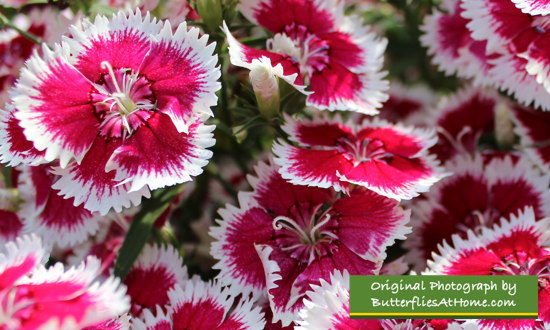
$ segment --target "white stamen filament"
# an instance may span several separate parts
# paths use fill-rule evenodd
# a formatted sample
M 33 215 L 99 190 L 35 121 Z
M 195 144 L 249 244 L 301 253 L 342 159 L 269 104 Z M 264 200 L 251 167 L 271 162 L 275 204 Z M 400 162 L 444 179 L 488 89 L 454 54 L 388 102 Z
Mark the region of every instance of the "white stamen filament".
M 463 138 L 465 134 L 469 133 L 472 129 L 468 126 L 465 126 L 458 134 L 456 139 L 452 137 L 452 135 L 442 127 L 441 126 L 437 126 L 436 131 L 444 136 L 448 141 L 455 149 L 461 153 L 468 154 L 463 145 L 460 144 L 461 139 Z
M 112 80 L 114 86 L 116 90 L 116 93 L 111 93 L 110 96 L 119 107 L 119 111 L 121 115 L 128 115 L 132 113 L 137 106 L 130 97 L 130 91 L 133 84 L 136 81 L 137 75 L 131 74 L 129 79 L 127 79 L 126 71 L 123 73 L 122 84 L 123 88 L 121 89 L 119 85 L 115 74 L 112 67 L 108 61 L 101 62 L 101 66 L 103 69 L 107 69 Z
M 299 225 L 292 219 L 288 217 L 284 216 L 277 216 L 273 221 L 273 227 L 275 230 L 279 230 L 285 228 L 290 230 L 296 232 L 301 239 L 306 240 L 307 240 L 309 236 L 305 233 Z
M 479 210 L 476 210 L 471 213 L 476 216 L 477 216 L 479 223 L 480 226 L 485 226 L 486 224 L 486 222 L 484 216 Z
M 329 222 L 331 217 L 329 213 L 326 213 L 325 217 L 314 226 L 309 232 L 312 243 L 313 242 L 316 240 L 315 233 L 318 229 L 319 229 L 324 225 Z

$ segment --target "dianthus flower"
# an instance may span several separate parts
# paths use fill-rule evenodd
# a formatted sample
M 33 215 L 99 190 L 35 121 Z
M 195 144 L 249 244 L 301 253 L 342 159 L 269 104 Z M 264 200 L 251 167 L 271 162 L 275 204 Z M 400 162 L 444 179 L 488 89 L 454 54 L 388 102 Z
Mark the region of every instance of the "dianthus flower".
M 309 291 L 304 301 L 304 307 L 299 313 L 296 330 L 337 329 L 372 329 L 395 330 L 432 329 L 442 330 L 445 329 L 451 330 L 474 329 L 472 328 L 462 328 L 458 321 L 442 319 L 433 320 L 421 319 L 407 320 L 383 319 L 351 319 L 349 312 L 350 307 L 349 292 L 349 287 L 350 277 L 348 272 L 335 271 L 331 276 L 329 280 L 321 280 L 319 285 L 312 285 L 312 291 Z
M 550 174 L 550 113 L 538 111 L 530 107 L 514 106 L 512 109 L 513 118 L 516 125 L 515 131 L 520 138 L 520 142 L 523 148 L 524 153 L 532 160 L 545 172 Z
M 91 212 L 82 206 L 84 205 L 74 206 L 74 198 L 64 198 L 58 194 L 56 190 L 52 189 L 52 185 L 58 177 L 50 172 L 50 167 L 46 165 L 29 167 L 21 166 L 16 168 L 22 171 L 18 177 L 17 187 L 19 191 L 19 198 L 22 200 L 19 213 L 24 222 L 24 232 L 29 233 L 34 233 L 40 237 L 46 246 L 66 248 L 74 246 L 85 241 L 98 230 L 103 218 L 96 212 Z
M 235 300 L 235 296 L 230 295 L 228 288 L 223 289 L 219 282 L 203 282 L 197 275 L 174 287 L 167 292 L 170 301 L 165 307 L 166 313 L 159 306 L 154 314 L 146 309 L 142 318 L 133 320 L 132 327 L 137 330 L 164 329 L 184 330 L 188 329 L 205 330 L 231 330 L 235 329 L 244 330 L 260 330 L 264 328 L 265 322 L 259 307 L 253 305 L 253 301 L 246 299 Z
M 409 258 L 421 268 L 443 240 L 449 240 L 454 233 L 464 238 L 468 230 L 479 231 L 483 227 L 491 227 L 499 222 L 501 217 L 507 218 L 528 206 L 532 207 L 537 218 L 550 215 L 550 192 L 547 188 L 550 184 L 550 176 L 541 174 L 537 169 L 533 168 L 533 164 L 525 158 L 515 160 L 511 157 L 493 158 L 486 165 L 479 155 L 474 158 L 466 157 L 459 157 L 449 162 L 446 168 L 454 173 L 437 184 L 419 201 L 413 201 L 412 206 L 414 232 L 404 244 L 410 251 Z
M 486 53 L 486 46 L 487 42 L 472 39 L 471 34 L 467 27 L 468 20 L 461 16 L 463 10 L 460 6 L 461 0 L 443 0 L 440 8 L 446 11 L 446 13 L 436 10 L 430 15 L 425 16 L 421 30 L 425 33 L 419 38 L 423 45 L 428 48 L 428 54 L 433 56 L 432 62 L 437 65 L 439 69 L 448 75 L 456 75 L 463 78 L 472 78 L 475 85 L 490 85 L 494 83 L 493 78 L 490 73 L 490 69 L 494 66 L 493 61 L 502 55 L 496 52 Z
M 47 253 L 42 247 L 39 239 L 35 236 L 24 236 L 15 241 L 7 243 L 4 247 L 6 251 L 0 254 L 0 329 L 34 329 L 41 328 L 74 329 L 96 324 L 110 319 L 127 311 L 129 307 L 129 299 L 125 295 L 125 288 L 119 285 L 118 279 L 111 277 L 102 282 L 96 280 L 99 274 L 99 261 L 92 256 L 78 266 L 65 270 L 62 264 L 58 263 L 46 269 L 43 265 L 47 259 Z
M 492 91 L 478 88 L 469 87 L 442 99 L 434 112 L 435 120 L 433 124 L 438 132 L 438 139 L 436 144 L 430 148 L 430 152 L 436 153 L 438 159 L 443 163 L 457 155 L 473 155 L 478 149 L 478 144 L 481 137 L 495 130 L 495 114 L 498 106 L 506 105 L 507 100 L 502 98 L 496 93 Z
M 208 36 L 199 37 L 198 27 L 188 30 L 185 23 L 180 24 L 174 33 L 169 22 L 159 22 L 137 11 L 127 15 L 121 12 L 109 19 L 98 15 L 93 23 L 85 20 L 80 27 L 71 27 L 72 36 L 51 48 L 43 46 L 43 56 L 33 55 L 22 71 L 13 94 L 14 117 L 19 120 L 25 136 L 37 150 L 44 151 L 44 158 L 48 161 L 59 160 L 59 168 L 54 172 L 62 177 L 53 186 L 65 198 L 74 197 L 76 206 L 84 203 L 85 208 L 105 214 L 111 207 L 117 210 L 140 202 L 142 196 L 148 196 L 151 190 L 187 181 L 201 173 L 212 153 L 206 148 L 215 144 L 211 133 L 214 127 L 204 125 L 204 121 L 212 114 L 210 107 L 217 103 L 215 92 L 221 86 L 217 80 L 220 75 L 213 44 L 206 46 Z
M 287 116 L 286 123 L 282 128 L 298 146 L 293 146 L 281 140 L 272 148 L 276 157 L 275 162 L 281 166 L 280 173 L 286 179 L 295 184 L 316 186 L 324 188 L 333 187 L 338 191 L 348 189 L 351 183 L 363 186 L 382 195 L 399 200 L 412 198 L 428 190 L 430 186 L 444 176 L 433 155 L 428 154 L 427 150 L 437 141 L 434 131 L 426 129 L 416 129 L 386 122 L 382 120 L 366 120 L 359 124 L 344 122 L 337 117 L 333 119 L 322 117 L 316 117 L 311 121 L 299 121 Z
M 547 45 L 550 39 L 548 16 L 537 15 L 539 7 L 530 5 L 536 3 L 543 6 L 545 1 L 526 1 L 518 0 L 512 1 L 490 0 L 464 0 L 461 5 L 463 9 L 462 16 L 470 20 L 467 26 L 472 32 L 472 38 L 487 42 L 487 50 L 496 50 L 502 54 L 501 58 L 495 59 L 491 72 L 497 85 L 511 93 L 521 102 L 528 105 L 532 102 L 546 110 L 550 109 L 550 96 L 546 90 L 550 89 L 550 56 Z
M 183 281 L 188 279 L 187 269 L 183 265 L 183 261 L 177 250 L 172 246 L 164 248 L 148 245 L 143 250 L 125 278 L 124 283 L 128 288 L 128 294 L 131 298 L 131 313 L 137 317 L 142 316 L 143 311 L 147 309 L 154 311 L 157 306 L 163 307 L 169 303 L 168 292 L 175 287 L 181 285 Z
M 434 261 L 428 261 L 428 268 L 423 274 L 430 275 L 436 274 L 443 275 L 538 275 L 538 314 L 539 320 L 531 319 L 516 319 L 512 320 L 498 319 L 477 320 L 480 329 L 524 329 L 547 328 L 550 324 L 550 274 L 548 266 L 550 259 L 549 235 L 550 219 L 546 218 L 536 221 L 535 212 L 529 207 L 515 215 L 510 215 L 510 220 L 502 219 L 499 225 L 495 225 L 492 229 L 484 228 L 477 234 L 469 230 L 466 239 L 454 234 L 452 238 L 453 248 L 446 241 L 439 249 L 439 254 L 433 254 Z
M 251 69 L 254 61 L 266 58 L 270 60 L 271 65 L 278 69 L 276 74 L 291 83 L 296 87 L 307 85 L 312 93 L 307 96 L 306 104 L 322 109 L 335 110 L 350 110 L 368 114 L 375 114 L 387 96 L 384 92 L 388 87 L 387 81 L 382 80 L 385 73 L 381 71 L 386 41 L 378 38 L 368 27 L 363 26 L 358 17 L 344 15 L 344 1 L 330 0 L 326 1 L 306 0 L 248 0 L 240 2 L 238 8 L 248 19 L 272 32 L 274 36 L 267 41 L 267 50 L 260 50 L 248 47 L 238 42 L 225 26 L 225 32 L 228 39 L 231 64 Z
M 408 221 L 409 213 L 401 209 L 396 201 L 377 194 L 361 187 L 351 190 L 349 194 L 340 198 L 334 190 L 295 185 L 287 182 L 279 175 L 277 166 L 260 163 L 256 168 L 257 177 L 248 177 L 254 192 L 239 194 L 240 208 L 229 206 L 219 212 L 224 220 L 218 221 L 220 227 L 211 227 L 211 235 L 217 240 L 212 244 L 211 253 L 219 262 L 215 267 L 221 270 L 219 277 L 223 284 L 230 285 L 234 292 L 244 294 L 250 292 L 257 296 L 267 295 L 273 315 L 273 323 L 281 320 L 284 327 L 296 319 L 298 310 L 303 306 L 303 299 L 311 284 L 318 284 L 320 279 L 328 279 L 332 271 L 346 269 L 352 274 L 372 275 L 377 273 L 385 256 L 385 249 L 397 239 L 404 239 L 409 230 L 405 225 Z

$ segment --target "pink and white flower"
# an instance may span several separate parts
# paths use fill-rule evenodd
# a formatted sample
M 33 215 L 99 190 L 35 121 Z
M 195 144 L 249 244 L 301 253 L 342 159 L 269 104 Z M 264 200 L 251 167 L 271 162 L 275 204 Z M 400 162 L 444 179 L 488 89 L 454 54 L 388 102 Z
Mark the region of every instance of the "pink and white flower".
M 463 78 L 473 79 L 473 85 L 493 85 L 494 79 L 490 73 L 491 69 L 494 65 L 492 61 L 502 56 L 500 52 L 486 52 L 487 41 L 473 40 L 471 34 L 467 27 L 468 20 L 461 16 L 463 10 L 460 6 L 461 0 L 444 0 L 441 4 L 441 8 L 447 12 L 434 11 L 431 15 L 425 16 L 421 30 L 425 33 L 419 38 L 423 45 L 428 48 L 428 54 L 433 56 L 432 62 L 437 65 L 439 69 L 448 75 L 456 75 Z
M 165 313 L 158 307 L 155 315 L 149 311 L 144 311 L 144 320 L 134 319 L 132 324 L 133 328 L 138 330 L 167 329 L 183 330 L 188 329 L 206 330 L 223 329 L 229 330 L 236 329 L 263 329 L 265 322 L 259 307 L 255 307 L 249 299 L 236 301 L 234 297 L 230 295 L 228 289 L 223 289 L 219 282 L 203 282 L 197 275 L 174 287 L 168 293 L 170 303 L 166 306 L 169 312 Z
M 55 190 L 51 188 L 57 177 L 50 172 L 50 166 L 41 165 L 30 167 L 17 167 L 22 171 L 18 178 L 18 184 L 19 196 L 23 201 L 20 206 L 20 215 L 23 220 L 25 232 L 37 234 L 47 246 L 65 248 L 74 246 L 83 242 L 96 233 L 104 219 L 97 212 L 93 213 L 86 209 L 82 205 L 74 206 L 74 198 L 65 199 Z
M 491 227 L 499 222 L 501 217 L 507 218 L 528 206 L 532 207 L 537 218 L 550 215 L 550 192 L 547 188 L 550 184 L 550 176 L 541 174 L 525 157 L 515 161 L 511 157 L 495 158 L 484 164 L 482 159 L 479 155 L 474 158 L 466 157 L 459 157 L 448 163 L 447 169 L 455 173 L 450 177 L 446 178 L 437 184 L 424 196 L 425 198 L 412 204 L 413 233 L 404 244 L 409 250 L 408 258 L 419 267 L 423 267 L 426 259 L 430 258 L 431 254 L 443 240 L 449 240 L 454 233 L 464 238 L 468 230 L 478 232 L 484 227 Z
M 188 279 L 187 270 L 183 265 L 183 261 L 177 250 L 172 246 L 160 248 L 156 246 L 146 245 L 124 280 L 124 284 L 128 287 L 128 294 L 131 299 L 131 314 L 140 318 L 144 310 L 154 311 L 158 306 L 165 307 L 169 302 L 168 292 L 172 289 L 183 284 L 184 281 Z
M 304 300 L 304 307 L 299 313 L 296 330 L 335 329 L 383 329 L 385 320 L 375 319 L 350 319 L 349 312 L 349 273 L 346 271 L 336 271 L 330 275 L 330 280 L 321 279 L 319 285 L 311 285 L 312 291 L 307 292 L 307 296 Z
M 550 173 L 550 114 L 546 112 L 542 112 L 528 107 L 514 106 L 512 113 L 513 119 L 516 125 L 515 131 L 520 138 L 520 143 L 525 154 L 532 160 L 546 173 Z
M 223 284 L 230 285 L 232 292 L 246 294 L 251 291 L 256 297 L 267 294 L 273 315 L 273 323 L 281 320 L 283 326 L 289 325 L 296 317 L 310 284 L 318 284 L 320 279 L 328 279 L 332 270 L 347 270 L 352 274 L 376 274 L 385 258 L 385 249 L 397 239 L 404 239 L 409 230 L 405 225 L 408 221 L 409 213 L 401 209 L 396 201 L 376 194 L 361 187 L 351 189 L 349 195 L 340 197 L 333 190 L 293 185 L 285 181 L 278 172 L 277 166 L 259 163 L 256 168 L 257 177 L 248 177 L 254 192 L 239 194 L 240 209 L 229 205 L 219 212 L 223 220 L 218 220 L 220 227 L 212 227 L 210 233 L 217 240 L 212 244 L 211 253 L 219 262 L 214 268 L 220 269 L 219 277 Z
M 497 93 L 483 89 L 469 87 L 447 97 L 442 99 L 435 111 L 436 120 L 434 124 L 438 133 L 438 139 L 436 144 L 429 150 L 436 154 L 439 160 L 443 163 L 457 155 L 473 155 L 478 149 L 479 139 L 484 135 L 495 131 L 495 116 L 497 107 L 502 104 L 508 105 L 508 101 L 500 97 Z
M 514 93 L 516 98 L 528 106 L 533 100 L 536 107 L 540 106 L 545 110 L 549 109 L 549 96 L 547 91 L 550 87 L 550 54 L 547 50 L 550 36 L 548 32 L 548 16 L 532 16 L 527 13 L 523 13 L 518 7 L 526 9 L 527 1 L 473 0 L 463 0 L 462 5 L 463 11 L 462 16 L 470 20 L 467 27 L 471 30 L 473 39 L 487 42 L 487 51 L 496 50 L 503 54 L 502 58 L 496 59 L 492 71 L 496 79 L 496 84 L 510 93 Z M 537 83 L 543 86 L 536 87 Z M 536 2 L 542 5 L 541 1 Z
M 371 121 L 367 120 L 358 125 L 350 121 L 345 123 L 338 118 L 315 117 L 312 121 L 299 121 L 286 116 L 286 123 L 282 128 L 298 146 L 293 146 L 281 140 L 272 148 L 276 157 L 275 162 L 281 166 L 280 173 L 286 179 L 295 184 L 315 186 L 324 188 L 333 187 L 338 191 L 347 191 L 351 183 L 365 187 L 379 194 L 399 200 L 412 198 L 428 190 L 430 186 L 444 176 L 433 155 L 428 154 L 427 150 L 434 145 L 437 140 L 434 130 L 405 127 L 376 119 Z
M 409 86 L 405 86 L 398 81 L 392 81 L 388 92 L 389 96 L 388 100 L 384 102 L 383 106 L 380 110 L 379 118 L 386 120 L 389 122 L 396 123 L 400 122 L 408 125 L 425 126 L 430 120 L 433 115 L 431 111 L 435 104 L 436 97 L 435 93 L 426 86 L 421 84 Z
M 470 230 L 465 238 L 453 234 L 452 238 L 453 248 L 446 241 L 439 249 L 439 254 L 433 254 L 434 261 L 428 261 L 428 268 L 423 274 L 466 275 L 538 275 L 538 312 L 539 320 L 530 319 L 526 320 L 500 320 L 496 319 L 476 320 L 481 329 L 531 329 L 550 326 L 550 273 L 548 267 L 550 260 L 550 248 L 548 244 L 550 236 L 550 218 L 545 218 L 537 221 L 534 210 L 529 207 L 515 215 L 511 215 L 509 220 L 503 218 L 499 225 L 495 225 L 492 229 L 484 228 L 477 234 Z
M 332 110 L 349 110 L 369 114 L 376 114 L 377 110 L 386 99 L 387 82 L 383 80 L 385 73 L 381 71 L 386 40 L 378 38 L 368 27 L 363 26 L 358 16 L 344 16 L 344 1 L 331 0 L 327 1 L 307 0 L 294 1 L 288 0 L 248 0 L 240 2 L 238 8 L 249 20 L 265 28 L 275 35 L 267 41 L 267 50 L 259 50 L 243 45 L 233 38 L 227 27 L 223 28 L 228 38 L 230 57 L 232 64 L 250 69 L 253 61 L 269 59 L 271 65 L 280 70 L 279 77 L 289 81 L 299 89 L 305 85 L 314 93 L 307 96 L 306 104 L 322 109 Z
M 474 327 L 465 327 L 457 321 L 441 319 L 430 320 L 422 319 L 407 320 L 381 319 L 351 319 L 349 313 L 350 306 L 349 293 L 349 284 L 350 278 L 348 272 L 335 271 L 330 277 L 329 281 L 322 279 L 319 285 L 311 285 L 312 291 L 307 292 L 307 297 L 304 301 L 304 307 L 299 313 L 296 330 L 337 329 L 365 329 L 404 330 L 423 329 L 474 330 L 478 328 Z
M 48 161 L 59 159 L 60 167 L 54 172 L 62 177 L 52 186 L 67 198 L 74 197 L 76 206 L 84 203 L 85 208 L 105 214 L 111 207 L 117 210 L 140 202 L 142 196 L 149 196 L 149 189 L 155 189 L 184 182 L 201 173 L 212 153 L 206 149 L 214 144 L 212 134 L 213 126 L 204 125 L 204 120 L 213 113 L 210 108 L 218 102 L 215 92 L 221 86 L 217 80 L 220 75 L 213 44 L 207 46 L 207 36 L 200 37 L 198 28 L 188 29 L 183 22 L 173 34 L 170 22 L 159 22 L 138 12 L 126 14 L 120 12 L 110 20 L 99 15 L 93 24 L 85 19 L 81 27 L 71 27 L 72 36 L 55 45 L 53 50 L 43 46 L 43 56 L 33 55 L 22 72 L 12 97 L 15 109 L 14 115 L 24 129 L 25 136 L 37 150 L 45 152 L 44 158 Z
M 78 266 L 65 270 L 62 264 L 58 263 L 47 269 L 43 266 L 47 258 L 47 253 L 42 247 L 39 239 L 35 236 L 24 236 L 13 242 L 9 242 L 4 246 L 5 252 L 0 254 L 0 323 L 10 329 L 32 329 L 41 328 L 74 329 L 96 324 L 120 315 L 127 311 L 129 307 L 129 300 L 125 295 L 125 288 L 119 285 L 119 281 L 113 277 L 109 278 L 102 282 L 96 280 L 99 274 L 99 261 L 92 257 Z
M 44 157 L 44 151 L 40 151 L 36 149 L 31 141 L 27 140 L 23 133 L 23 129 L 20 125 L 20 121 L 14 116 L 15 107 L 11 103 L 6 106 L 6 110 L 0 110 L 0 162 L 5 163 L 9 166 L 16 166 L 22 164 L 33 166 L 48 163 Z

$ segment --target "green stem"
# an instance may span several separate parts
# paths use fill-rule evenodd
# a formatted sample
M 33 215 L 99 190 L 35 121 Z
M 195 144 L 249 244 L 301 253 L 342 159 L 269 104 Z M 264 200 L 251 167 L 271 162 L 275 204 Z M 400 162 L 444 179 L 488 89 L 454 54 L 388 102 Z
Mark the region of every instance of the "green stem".
M 42 44 L 43 41 L 39 38 L 27 32 L 22 30 L 13 24 L 4 14 L 0 13 L 0 24 L 4 26 L 6 26 L 13 29 L 19 33 L 19 34 L 33 42 L 37 44 Z

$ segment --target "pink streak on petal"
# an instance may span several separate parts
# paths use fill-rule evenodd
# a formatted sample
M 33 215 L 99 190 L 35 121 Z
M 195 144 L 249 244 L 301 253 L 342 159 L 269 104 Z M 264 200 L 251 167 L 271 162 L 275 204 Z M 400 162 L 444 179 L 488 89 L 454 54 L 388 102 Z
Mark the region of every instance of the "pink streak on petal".
M 361 140 L 366 139 L 374 140 L 376 139 L 382 141 L 386 150 L 391 153 L 405 157 L 413 157 L 423 149 L 422 141 L 419 137 L 412 135 L 407 135 L 391 127 L 374 128 L 368 127 L 356 133 L 357 138 Z
M 460 58 L 459 49 L 467 45 L 471 40 L 470 33 L 466 26 L 469 21 L 461 16 L 462 9 L 459 6 L 461 1 L 456 1 L 456 5 L 454 9 L 454 13 L 451 15 L 440 15 L 438 22 L 438 31 L 439 43 L 441 46 L 442 50 L 449 54 L 454 58 Z
M 23 328 L 30 329 L 41 326 L 53 318 L 58 319 L 62 324 L 69 318 L 75 319 L 77 323 L 82 321 L 86 315 L 88 310 L 98 305 L 89 294 L 81 291 L 87 289 L 81 284 L 74 283 L 70 281 L 55 281 L 57 282 L 34 284 L 22 285 L 17 287 L 15 301 L 29 299 L 33 299 L 33 304 L 16 312 L 12 317 L 21 319 Z
M 360 78 L 362 74 L 357 74 L 350 71 L 344 66 L 335 62 L 331 62 L 325 69 L 319 72 L 315 72 L 311 75 L 310 82 L 310 90 L 315 93 L 308 96 L 308 102 L 317 105 L 327 107 L 337 102 L 344 101 L 363 102 L 360 93 L 363 87 L 363 79 Z
M 15 263 L 4 268 L 0 274 L 0 290 L 3 290 L 12 287 L 17 280 L 22 277 L 30 273 L 41 261 L 36 255 L 28 254 L 23 260 L 19 260 Z
M 523 14 L 519 9 L 517 9 L 511 1 L 489 0 L 490 1 L 484 0 L 484 6 L 487 6 L 489 10 L 491 22 L 495 25 L 493 28 L 499 37 L 505 40 L 510 41 L 513 43 L 509 46 L 514 53 L 521 53 L 527 50 L 528 44 L 537 37 L 537 32 L 531 28 L 532 18 L 528 15 Z
M 330 187 L 328 186 L 347 187 L 346 183 L 340 183 L 340 179 L 337 175 L 337 172 L 346 173 L 352 169 L 352 163 L 342 156 L 341 153 L 335 150 L 319 150 L 298 148 L 293 146 L 287 146 L 285 151 L 287 157 L 284 158 L 285 165 L 283 167 L 284 171 L 290 176 L 296 178 L 292 181 L 302 182 L 316 186 Z
M 157 305 L 164 306 L 169 303 L 168 293 L 169 289 L 175 285 L 177 281 L 171 273 L 167 269 L 160 267 L 156 267 L 152 268 L 134 268 L 129 272 L 124 281 L 124 283 L 128 289 L 127 293 L 131 298 L 132 304 L 131 311 L 133 315 L 138 316 L 145 307 L 153 311 Z
M 516 7 L 522 9 L 522 12 L 527 13 L 531 15 L 546 15 L 550 14 L 550 1 L 546 0 L 511 0 L 515 3 Z
M 319 38 L 326 42 L 330 50 L 330 60 L 343 66 L 351 70 L 365 65 L 365 59 L 361 57 L 364 56 L 363 50 L 357 45 L 357 42 L 353 41 L 349 35 L 341 32 L 331 32 L 319 35 Z
M 287 133 L 292 134 L 291 138 L 304 146 L 327 146 L 332 147 L 336 145 L 338 138 L 345 137 L 351 140 L 351 136 L 355 134 L 352 129 L 342 124 L 336 123 L 325 123 L 313 124 L 309 123 L 307 124 L 297 121 L 295 123 L 295 130 Z
M 365 260 L 361 258 L 343 245 L 339 245 L 331 254 L 315 260 L 309 264 L 290 258 L 283 252 L 278 249 L 274 249 L 270 256 L 270 259 L 276 261 L 281 270 L 280 273 L 283 278 L 275 282 L 277 286 L 268 292 L 274 296 L 272 300 L 277 309 L 285 311 L 298 312 L 303 306 L 303 298 L 305 298 L 305 293 L 311 289 L 310 285 L 320 285 L 320 280 L 330 281 L 330 276 L 335 269 L 340 270 L 347 269 L 351 275 L 374 275 L 377 265 L 371 261 Z M 287 304 L 292 301 L 293 303 L 287 309 Z M 293 293 L 293 288 L 298 290 Z
M 313 205 L 323 204 L 329 202 L 333 199 L 333 193 L 329 190 L 312 187 L 300 186 L 294 185 L 283 179 L 277 171 L 272 171 L 268 178 L 262 178 L 262 183 L 257 186 L 253 195 L 260 205 L 268 211 L 272 212 L 276 215 L 291 215 L 289 211 L 294 205 L 303 202 Z
M 15 212 L 7 210 L 0 210 L 0 237 L 2 237 L 4 241 L 10 241 L 15 240 L 16 237 L 20 236 L 21 230 L 23 228 L 23 224 L 18 216 Z
M 119 147 L 115 151 L 110 161 L 116 164 L 117 171 L 123 171 L 127 177 L 138 177 L 145 178 L 145 183 L 150 184 L 152 189 L 157 186 L 153 180 L 161 180 L 167 185 L 189 181 L 189 175 L 194 176 L 199 175 L 202 171 L 201 154 L 210 153 L 196 145 L 197 131 L 201 122 L 195 122 L 189 129 L 189 134 L 178 132 L 170 117 L 156 112 L 147 122 L 146 126 L 141 127 Z M 158 186 L 163 186 L 159 181 Z
M 112 139 L 107 142 L 101 137 L 97 137 L 92 146 L 86 154 L 80 165 L 74 163 L 67 168 L 65 172 L 61 172 L 62 177 L 57 183 L 63 180 L 64 185 L 54 186 L 55 189 L 61 189 L 61 192 L 68 192 L 70 197 L 76 196 L 77 202 L 85 202 L 84 208 L 95 210 L 100 210 L 103 214 L 111 207 L 119 208 L 125 204 L 123 200 L 128 195 L 127 188 L 123 185 L 118 185 L 118 181 L 114 181 L 115 175 L 115 171 L 105 172 L 105 168 L 108 160 L 116 148 L 120 146 L 121 141 L 117 139 Z M 82 188 L 86 187 L 84 191 L 72 188 L 66 185 L 76 185 Z M 119 200 L 116 196 L 125 196 Z
M 208 90 L 207 82 L 206 78 L 208 74 L 206 65 L 200 65 L 203 60 L 196 55 L 191 55 L 188 51 L 184 52 L 179 49 L 179 45 L 163 42 L 159 43 L 155 43 L 151 45 L 150 54 L 143 61 L 141 72 L 143 72 L 152 83 L 151 88 L 157 100 L 157 107 L 161 112 L 169 114 L 173 118 L 185 121 L 192 117 L 194 106 L 200 93 Z
M 44 151 L 39 151 L 34 147 L 33 143 L 27 140 L 23 133 L 23 128 L 19 125 L 20 121 L 16 119 L 12 112 L 9 116 L 7 122 L 7 141 L 6 141 L 9 145 L 9 151 L 21 158 L 27 158 L 31 160 L 38 158 L 42 158 L 44 155 Z
M 209 296 L 205 296 L 197 301 L 187 301 L 174 307 L 174 310 L 172 316 L 173 329 L 176 330 L 199 329 L 218 329 L 224 319 L 224 310 L 220 304 Z
M 537 219 L 544 217 L 545 215 L 541 207 L 544 202 L 541 198 L 540 194 L 536 191 L 532 184 L 526 180 L 520 178 L 510 182 L 504 182 L 500 181 L 492 185 L 489 193 L 491 197 L 493 210 L 494 209 L 498 210 L 501 217 L 508 218 L 513 214 L 517 213 L 518 210 L 522 210 L 527 206 L 533 207 Z
M 72 67 L 58 59 L 56 63 L 50 63 L 51 73 L 41 77 L 39 84 L 36 89 L 39 93 L 31 98 L 37 101 L 37 105 L 31 105 L 26 114 L 32 114 L 34 120 L 40 121 L 40 127 L 56 141 L 60 143 L 65 150 L 69 150 L 76 155 L 84 153 L 91 145 L 99 128 L 99 120 L 95 117 L 93 108 L 90 104 L 89 94 L 92 88 L 90 84 Z M 25 131 L 35 129 L 27 127 Z
M 318 8 L 316 1 L 310 0 L 269 0 L 262 1 L 258 7 L 252 8 L 255 18 L 258 24 L 275 33 L 281 32 L 286 27 L 293 24 L 306 27 L 311 33 L 316 34 L 329 32 L 335 28 L 333 14 L 322 8 Z
M 265 276 L 261 261 L 254 246 L 256 244 L 264 244 L 271 240 L 274 233 L 272 226 L 273 218 L 260 208 L 254 207 L 244 212 L 234 215 L 234 219 L 228 227 L 226 234 L 225 243 L 222 247 L 229 259 L 229 264 L 233 267 L 231 272 L 233 278 L 243 278 L 246 283 L 255 288 L 265 288 Z
M 342 243 L 348 248 L 355 253 L 362 256 L 368 254 L 373 258 L 377 258 L 382 256 L 389 241 L 393 240 L 398 230 L 407 219 L 402 212 L 397 212 L 399 203 L 396 200 L 390 199 L 363 188 L 359 188 L 351 191 L 350 195 L 337 200 L 333 206 L 333 214 L 338 217 L 338 226 L 334 231 Z
M 524 229 L 516 228 L 511 233 L 504 235 L 497 240 L 487 245 L 487 249 L 493 252 L 497 257 L 502 258 L 519 251 L 524 253 L 531 258 L 543 258 L 548 255 L 547 251 L 541 248 L 541 244 L 539 242 L 539 238 L 540 234 L 534 232 L 530 229 Z
M 52 191 L 49 195 L 48 202 L 38 217 L 40 225 L 55 229 L 62 230 L 64 234 L 70 235 L 84 226 L 86 222 L 92 218 L 92 213 L 84 208 L 83 204 L 75 207 L 74 205 L 74 198 L 65 199 L 61 196 L 57 194 L 57 191 Z
M 91 81 L 96 82 L 101 79 L 102 75 L 108 73 L 107 69 L 101 69 L 101 63 L 106 60 L 114 69 L 125 68 L 129 68 L 135 72 L 139 72 L 140 66 L 151 46 L 151 42 L 146 35 L 138 31 L 128 29 L 123 31 L 112 31 L 107 35 L 101 35 L 96 39 L 92 39 L 86 47 L 78 54 L 77 61 L 75 68 Z
M 340 173 L 345 176 L 348 181 L 359 184 L 363 184 L 371 187 L 390 191 L 397 194 L 402 190 L 409 190 L 411 186 L 420 181 L 428 178 L 433 175 L 433 171 L 431 167 L 425 164 L 423 160 L 418 158 L 410 159 L 395 155 L 389 165 L 383 161 L 374 160 L 362 163 L 357 166 L 346 171 Z
M 457 259 L 448 267 L 444 270 L 444 274 L 449 275 L 490 275 L 494 264 L 500 264 L 500 258 L 490 251 L 483 249 L 473 250 L 463 251 Z

